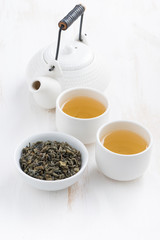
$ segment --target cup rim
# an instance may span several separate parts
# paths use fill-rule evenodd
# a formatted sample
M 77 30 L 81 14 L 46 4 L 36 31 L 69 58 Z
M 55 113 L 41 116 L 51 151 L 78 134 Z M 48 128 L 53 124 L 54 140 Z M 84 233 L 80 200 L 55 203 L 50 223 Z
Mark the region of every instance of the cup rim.
M 58 108 L 62 114 L 63 114 L 67 117 L 71 119 L 73 119 L 77 121 L 77 120 L 80 121 L 93 121 L 100 118 L 105 115 L 108 114 L 109 110 L 110 110 L 110 106 L 108 98 L 99 90 L 93 88 L 87 87 L 75 87 L 73 88 L 72 88 L 65 90 L 62 92 L 61 92 L 56 101 L 56 109 Z M 102 95 L 105 99 L 107 103 L 108 106 L 107 107 L 105 111 L 105 112 L 100 115 L 96 117 L 90 118 L 77 118 L 69 115 L 64 112 L 61 108 L 59 104 L 59 102 L 62 96 L 63 97 L 66 93 L 71 92 L 76 90 L 87 90 L 98 93 L 98 94 Z
M 98 143 L 102 148 L 105 151 L 117 156 L 121 156 L 125 157 L 130 158 L 134 156 L 138 156 L 145 153 L 147 151 L 152 147 L 153 142 L 153 138 L 150 131 L 145 127 L 144 126 L 144 125 L 136 121 L 128 120 L 118 120 L 114 121 L 111 121 L 102 125 L 98 130 L 97 133 L 96 138 Z M 108 126 L 109 125 L 114 124 L 117 123 L 128 123 L 136 125 L 140 127 L 144 130 L 146 131 L 149 136 L 150 139 L 149 144 L 146 149 L 142 151 L 135 154 L 122 154 L 114 152 L 110 150 L 103 146 L 102 142 L 100 140 L 100 136 L 99 138 L 100 133 L 104 127 Z

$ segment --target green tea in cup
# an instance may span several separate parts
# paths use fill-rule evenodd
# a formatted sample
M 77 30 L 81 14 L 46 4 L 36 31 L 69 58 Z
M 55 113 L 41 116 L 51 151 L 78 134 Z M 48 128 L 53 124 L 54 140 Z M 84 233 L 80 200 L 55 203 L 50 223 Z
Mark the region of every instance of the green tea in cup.
M 146 140 L 136 133 L 128 130 L 116 130 L 106 134 L 102 140 L 102 142 L 105 148 L 106 148 L 113 152 L 120 154 L 124 154 L 128 155 L 132 154 L 136 154 L 145 150 L 148 146 Z
M 98 116 L 103 114 L 106 110 L 106 108 L 102 103 L 95 99 L 90 97 L 84 96 L 77 96 L 67 100 L 63 105 L 62 108 L 63 112 L 73 117 L 80 118 L 85 118 L 83 119 L 90 118 L 94 118 Z

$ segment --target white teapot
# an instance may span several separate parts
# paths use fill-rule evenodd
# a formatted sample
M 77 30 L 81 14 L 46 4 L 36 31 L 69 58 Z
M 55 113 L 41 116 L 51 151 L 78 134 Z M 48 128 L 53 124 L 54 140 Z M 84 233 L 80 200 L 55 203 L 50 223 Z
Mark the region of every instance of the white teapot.
M 62 91 L 68 88 L 77 87 L 90 87 L 95 88 L 101 90 L 105 90 L 109 82 L 106 76 L 106 68 L 103 62 L 95 55 L 93 51 L 90 47 L 87 42 L 87 36 L 81 34 L 82 28 L 83 15 L 85 8 L 81 5 L 76 5 L 74 9 L 67 14 L 59 23 L 59 31 L 57 44 L 53 43 L 47 47 L 39 51 L 30 61 L 27 68 L 27 76 L 29 88 L 32 93 L 37 104 L 44 108 L 48 109 L 55 108 L 56 104 L 56 99 L 60 93 Z M 80 15 L 81 17 L 79 35 L 75 40 L 67 42 L 60 44 L 61 31 L 67 29 Z

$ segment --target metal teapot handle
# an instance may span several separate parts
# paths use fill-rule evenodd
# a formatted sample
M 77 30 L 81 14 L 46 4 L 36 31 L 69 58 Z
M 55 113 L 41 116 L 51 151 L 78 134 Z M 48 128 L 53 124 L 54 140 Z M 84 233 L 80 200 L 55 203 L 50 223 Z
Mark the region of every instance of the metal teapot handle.
M 83 5 L 79 4 L 80 5 L 76 5 L 62 20 L 58 23 L 59 29 L 57 45 L 55 60 L 58 60 L 58 56 L 60 44 L 61 32 L 63 30 L 65 30 L 73 24 L 75 20 L 77 20 L 78 17 L 81 16 L 79 32 L 79 41 L 83 41 L 81 34 L 82 30 L 83 15 L 85 10 L 85 7 Z M 49 70 L 49 71 L 53 71 L 55 67 L 56 66 L 52 66 Z
M 73 24 L 75 20 L 77 20 L 78 17 L 81 16 L 81 21 L 82 23 L 83 16 L 84 10 L 85 12 L 85 7 L 83 5 L 79 4 L 80 5 L 76 5 L 62 20 L 58 23 L 58 25 L 61 29 L 62 26 L 62 30 L 65 30 Z M 82 24 L 83 23 L 79 24 L 82 25 Z

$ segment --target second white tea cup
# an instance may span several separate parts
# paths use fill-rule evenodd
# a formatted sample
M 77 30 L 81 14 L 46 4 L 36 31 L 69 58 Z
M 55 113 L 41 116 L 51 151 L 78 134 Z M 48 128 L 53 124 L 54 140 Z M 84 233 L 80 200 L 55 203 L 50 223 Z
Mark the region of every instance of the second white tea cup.
M 96 145 L 95 150 L 97 167 L 104 175 L 115 180 L 122 181 L 128 181 L 133 180 L 142 176 L 147 169 L 149 165 L 150 161 L 151 148 L 152 144 L 152 137 L 149 131 L 142 125 L 136 122 L 132 121 L 115 121 L 102 125 L 104 126 L 101 126 L 97 133 Z M 103 146 L 102 140 L 105 135 L 113 131 L 117 131 L 118 130 L 126 130 L 131 131 L 137 134 L 143 138 L 144 138 L 148 145 L 148 147 L 143 151 L 136 154 L 132 154 L 128 155 L 116 153 L 111 151 Z

